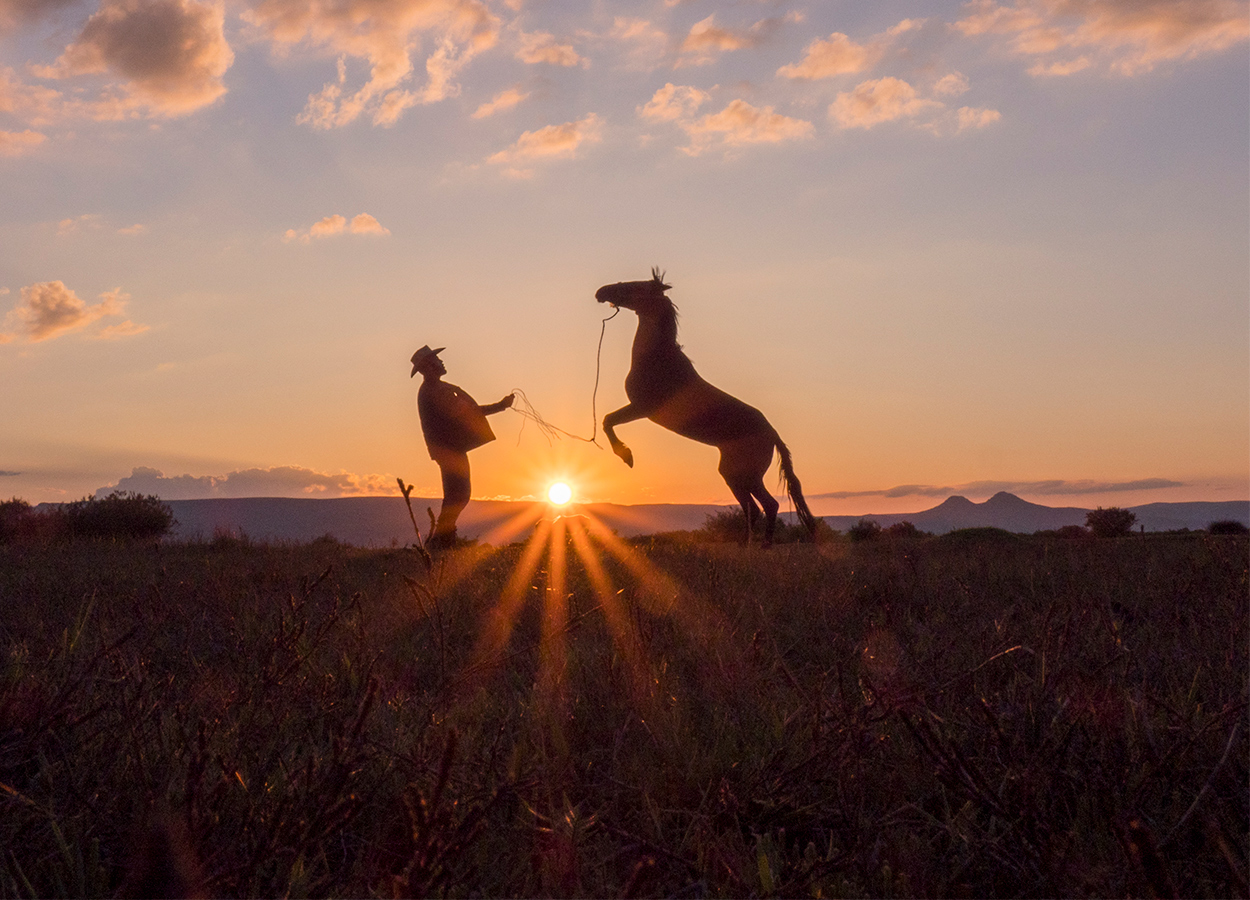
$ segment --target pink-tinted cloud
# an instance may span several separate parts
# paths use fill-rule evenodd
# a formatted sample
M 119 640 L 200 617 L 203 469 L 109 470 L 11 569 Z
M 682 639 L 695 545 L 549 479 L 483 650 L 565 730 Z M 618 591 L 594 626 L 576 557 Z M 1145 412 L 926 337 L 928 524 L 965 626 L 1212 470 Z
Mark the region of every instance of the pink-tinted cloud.
M 109 81 L 98 98 L 85 106 L 86 111 L 97 119 L 117 119 L 145 113 L 156 116 L 182 116 L 210 104 L 226 92 L 222 78 L 234 60 L 224 36 L 222 7 L 193 0 L 105 0 L 53 66 L 36 68 L 36 74 L 46 78 L 62 79 L 80 76 L 103 76 Z
M 667 82 L 664 87 L 658 89 L 649 101 L 635 110 L 643 118 L 658 122 L 675 121 L 692 117 L 699 107 L 710 98 L 709 94 L 699 89 L 689 86 L 677 86 Z
M 870 128 L 882 123 L 915 117 L 923 111 L 941 108 L 942 103 L 917 97 L 915 89 L 905 81 L 892 77 L 885 77 L 880 79 L 865 81 L 851 91 L 839 93 L 829 108 L 830 117 L 843 128 Z
M 823 79 L 846 74 L 857 74 L 868 70 L 877 64 L 894 43 L 899 35 L 916 29 L 923 25 L 924 20 L 905 19 L 895 26 L 871 38 L 864 44 L 857 43 L 844 33 L 834 32 L 826 39 L 818 39 L 808 45 L 800 62 L 781 67 L 777 72 L 779 76 L 792 79 L 807 80 Z
M 1001 120 L 1001 113 L 996 110 L 985 108 L 976 108 L 964 106 L 957 110 L 958 129 L 962 131 L 971 128 L 982 128 Z
M 89 306 L 59 280 L 30 285 L 21 289 L 21 299 L 17 307 L 7 313 L 5 327 L 17 330 L 6 333 L 7 342 L 23 338 L 28 343 L 37 343 L 80 330 L 104 317 L 121 315 L 129 296 L 117 289 L 100 295 L 98 303 Z
M 0 157 L 17 157 L 33 152 L 46 141 L 46 134 L 27 129 L 21 132 L 0 131 Z
M 965 16 L 953 26 L 967 36 L 996 35 L 1007 38 L 1009 48 L 1018 54 L 1040 58 L 1030 71 L 1038 75 L 1066 75 L 1089 67 L 1098 61 L 1120 75 L 1144 73 L 1165 62 L 1188 60 L 1222 52 L 1250 39 L 1250 17 L 1242 0 L 1017 0 L 1013 6 L 990 0 L 973 0 L 965 5 Z
M 336 214 L 323 218 L 304 231 L 288 228 L 283 237 L 284 242 L 296 241 L 307 244 L 316 239 L 326 238 L 347 233 L 383 236 L 391 234 L 373 215 L 361 213 L 349 220 L 342 215 Z
M 528 64 L 547 64 L 565 67 L 586 66 L 590 63 L 576 52 L 572 44 L 560 43 L 551 33 L 538 32 L 534 33 L 520 33 L 520 46 L 516 54 L 516 58 Z
M 593 113 L 580 120 L 549 126 L 533 131 L 525 131 L 513 145 L 490 156 L 487 161 L 492 164 L 503 166 L 508 174 L 518 177 L 530 177 L 534 171 L 525 167 L 540 161 L 574 158 L 583 145 L 601 141 L 602 120 Z
M 683 149 L 688 155 L 698 155 L 712 148 L 734 148 L 752 144 L 779 143 L 810 138 L 814 131 L 812 123 L 776 113 L 772 107 L 758 109 L 742 99 L 734 99 L 720 112 L 707 115 L 695 120 L 678 122 L 690 139 L 690 145 Z
M 715 13 L 693 25 L 681 45 L 678 65 L 704 65 L 712 62 L 725 52 L 747 49 L 758 46 L 774 32 L 783 20 L 774 18 L 762 19 L 746 29 L 721 27 L 715 24 Z
M 528 98 L 529 94 L 516 87 L 499 92 L 491 100 L 481 104 L 472 115 L 475 120 L 488 117 L 502 111 L 513 108 Z
M 0 0 L 0 33 L 21 25 L 37 21 L 42 18 L 50 16 L 60 9 L 74 4 L 78 0 Z
M 135 323 L 129 319 L 117 324 L 107 326 L 94 336 L 98 340 L 114 340 L 141 334 L 149 330 L 149 326 Z
M 97 498 L 116 491 L 129 491 L 146 495 L 154 495 L 166 500 L 253 497 L 314 496 L 326 498 L 352 496 L 390 496 L 398 494 L 394 476 L 373 474 L 359 475 L 346 472 L 325 473 L 298 466 L 276 466 L 268 468 L 253 468 L 233 471 L 220 476 L 164 475 L 162 471 L 149 467 L 134 467 L 130 475 L 122 478 L 115 484 L 100 488 L 96 493 Z
M 344 126 L 367 114 L 378 125 L 390 125 L 411 105 L 436 102 L 458 93 L 457 74 L 476 55 L 497 44 L 500 22 L 482 0 L 262 0 L 243 16 L 278 46 L 308 45 L 340 56 L 337 81 L 325 84 L 321 92 L 311 95 L 298 121 L 325 129 Z M 370 67 L 369 79 L 356 91 L 348 91 L 345 59 L 364 60 Z M 433 47 L 425 59 L 426 83 L 416 91 L 406 88 L 414 69 L 413 58 L 424 42 Z
M 669 35 L 646 19 L 617 16 L 607 36 L 624 48 L 624 65 L 629 69 L 649 71 L 659 66 L 669 53 Z

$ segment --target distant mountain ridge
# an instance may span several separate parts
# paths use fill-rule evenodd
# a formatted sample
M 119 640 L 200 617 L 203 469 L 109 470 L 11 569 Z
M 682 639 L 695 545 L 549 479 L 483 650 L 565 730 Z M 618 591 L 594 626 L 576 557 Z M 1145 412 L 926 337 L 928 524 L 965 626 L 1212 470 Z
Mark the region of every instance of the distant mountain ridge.
M 357 546 L 391 546 L 411 543 L 415 535 L 402 497 L 316 499 L 288 498 L 223 498 L 167 501 L 177 521 L 173 536 L 183 539 L 211 539 L 217 534 L 245 535 L 256 540 L 308 541 L 326 535 Z M 922 531 L 940 534 L 963 528 L 990 526 L 1022 534 L 1084 524 L 1088 508 L 1046 507 L 1002 491 L 980 504 L 961 496 L 951 496 L 933 508 L 913 513 L 822 517 L 834 530 L 845 531 L 865 517 L 886 526 L 907 520 Z M 629 506 L 597 502 L 571 510 L 593 516 L 624 537 L 667 531 L 695 530 L 703 525 L 709 515 L 737 507 L 711 504 L 653 504 Z M 1154 503 L 1127 508 L 1137 515 L 1137 526 L 1150 531 L 1205 528 L 1213 521 L 1234 520 L 1250 526 L 1250 501 Z M 535 503 L 519 501 L 471 501 L 460 520 L 460 535 L 496 544 L 522 539 L 529 532 Z M 413 509 L 423 530 L 427 529 L 426 507 L 439 510 L 438 498 L 413 498 Z

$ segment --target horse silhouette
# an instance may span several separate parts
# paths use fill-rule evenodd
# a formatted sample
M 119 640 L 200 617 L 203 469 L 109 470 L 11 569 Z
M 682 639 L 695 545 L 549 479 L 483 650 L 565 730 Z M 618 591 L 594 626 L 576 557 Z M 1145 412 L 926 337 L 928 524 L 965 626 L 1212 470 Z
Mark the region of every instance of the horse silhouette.
M 697 372 L 677 341 L 677 309 L 665 292 L 671 288 L 655 268 L 650 280 L 614 283 L 598 288 L 595 300 L 635 311 L 638 321 L 625 388 L 629 404 L 604 416 L 603 429 L 614 453 L 632 468 L 633 452 L 616 436 L 615 427 L 644 417 L 684 437 L 717 447 L 720 451 L 719 472 L 742 507 L 747 523 L 747 542 L 751 537 L 762 506 L 765 519 L 764 546 L 771 546 L 779 504 L 764 486 L 763 477 L 771 464 L 774 448 L 779 452 L 783 486 L 792 499 L 800 521 L 813 537 L 817 523 L 804 498 L 788 449 L 762 412 L 708 383 Z

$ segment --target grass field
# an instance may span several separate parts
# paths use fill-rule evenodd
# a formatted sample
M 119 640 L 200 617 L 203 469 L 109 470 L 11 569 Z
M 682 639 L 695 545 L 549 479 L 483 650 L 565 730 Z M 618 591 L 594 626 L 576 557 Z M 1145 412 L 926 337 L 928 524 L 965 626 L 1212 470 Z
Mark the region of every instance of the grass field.
M 426 564 L 413 550 L 360 550 L 328 541 L 272 547 L 226 538 L 200 544 L 33 543 L 0 547 L 0 896 L 604 896 L 735 897 L 1246 896 L 1250 822 L 1250 743 L 1247 730 L 1250 545 L 1244 537 L 1191 534 L 1076 541 L 958 532 L 939 538 L 750 548 L 659 539 L 601 546 L 574 529 L 530 546 L 461 549 Z

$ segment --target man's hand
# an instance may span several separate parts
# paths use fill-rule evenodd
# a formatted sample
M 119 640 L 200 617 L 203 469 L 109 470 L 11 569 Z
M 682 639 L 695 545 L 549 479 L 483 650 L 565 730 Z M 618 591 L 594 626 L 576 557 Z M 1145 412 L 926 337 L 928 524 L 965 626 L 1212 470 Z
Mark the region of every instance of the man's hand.
M 512 407 L 515 397 L 515 393 L 510 393 L 501 400 L 500 404 L 503 409 L 506 409 Z

